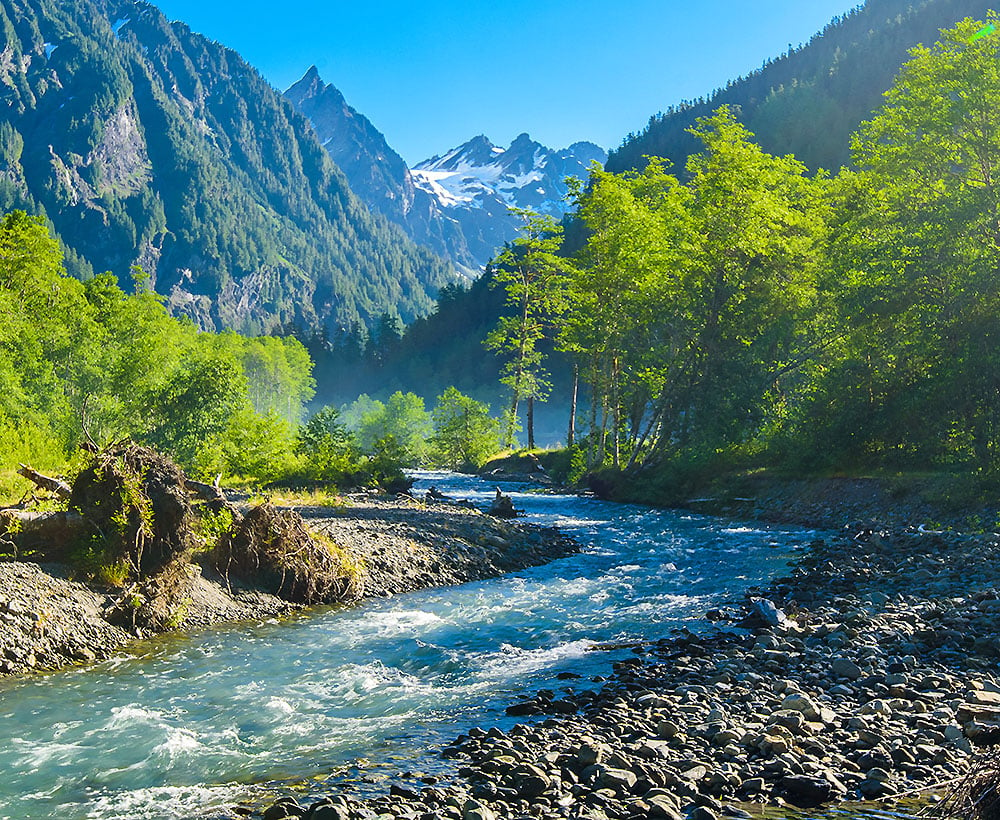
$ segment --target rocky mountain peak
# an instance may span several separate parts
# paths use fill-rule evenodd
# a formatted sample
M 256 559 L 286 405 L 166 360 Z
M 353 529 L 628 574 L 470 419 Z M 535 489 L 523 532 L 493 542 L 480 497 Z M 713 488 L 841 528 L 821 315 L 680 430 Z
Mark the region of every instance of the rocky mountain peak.
M 523 132 L 505 149 L 496 147 L 486 136 L 477 136 L 449 152 L 418 163 L 411 171 L 416 186 L 435 199 L 444 214 L 454 219 L 461 225 L 470 249 L 481 265 L 485 265 L 505 243 L 516 237 L 522 221 L 510 212 L 511 207 L 526 208 L 560 217 L 566 212 L 566 176 L 585 178 L 591 161 L 604 162 L 607 153 L 593 143 L 580 142 L 558 151 L 545 147 Z

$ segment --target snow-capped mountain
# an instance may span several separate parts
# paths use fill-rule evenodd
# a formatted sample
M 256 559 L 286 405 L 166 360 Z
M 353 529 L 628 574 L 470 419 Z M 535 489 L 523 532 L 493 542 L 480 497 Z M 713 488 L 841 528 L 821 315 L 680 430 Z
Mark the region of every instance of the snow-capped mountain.
M 314 66 L 284 94 L 286 98 L 311 122 L 322 143 L 347 178 L 353 191 L 370 207 L 402 227 L 414 241 L 447 258 L 469 274 L 479 273 L 502 245 L 516 237 L 523 221 L 509 211 L 510 205 L 560 217 L 565 212 L 566 176 L 585 178 L 591 161 L 606 162 L 606 151 L 591 143 L 579 142 L 557 152 L 531 140 L 527 133 L 518 136 L 507 149 L 493 145 L 485 136 L 479 136 L 441 156 L 436 156 L 410 169 L 370 120 L 349 105 L 340 91 L 323 82 Z
M 483 264 L 493 257 L 497 249 L 517 236 L 522 221 L 509 211 L 510 207 L 526 208 L 560 218 L 567 210 L 565 178 L 571 175 L 585 180 L 590 162 L 605 163 L 607 152 L 593 143 L 579 142 L 561 150 L 553 150 L 534 141 L 526 134 L 521 134 L 506 149 L 495 145 L 482 134 L 441 156 L 436 156 L 420 163 L 410 171 L 417 188 L 433 196 L 443 212 L 460 222 L 470 253 Z

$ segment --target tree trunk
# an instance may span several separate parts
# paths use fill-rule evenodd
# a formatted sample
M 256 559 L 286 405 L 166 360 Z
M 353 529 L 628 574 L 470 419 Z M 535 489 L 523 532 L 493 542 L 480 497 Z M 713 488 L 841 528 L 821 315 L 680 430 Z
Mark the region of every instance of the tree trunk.
M 505 436 L 504 445 L 507 449 L 513 449 L 514 445 L 514 432 L 517 421 L 518 410 L 519 406 L 519 399 L 516 389 L 509 414 Z
M 41 513 L 3 508 L 0 512 L 0 552 L 12 550 L 14 559 L 27 558 L 38 560 L 60 562 L 67 560 L 69 547 L 76 544 L 93 529 L 80 514 L 68 512 L 53 512 Z
M 620 468 L 621 463 L 620 454 L 620 443 L 621 433 L 620 428 L 621 406 L 619 391 L 619 368 L 620 370 L 619 357 L 615 355 L 612 361 L 612 390 L 613 414 L 612 418 L 613 438 L 613 465 L 616 470 Z
M 69 485 L 64 481 L 60 479 L 47 476 L 36 471 L 24 464 L 20 464 L 17 473 L 23 477 L 31 481 L 40 488 L 54 493 L 63 498 L 69 498 L 72 491 Z
M 535 449 L 534 426 L 534 396 L 527 396 L 526 416 L 527 434 L 527 446 L 529 450 Z
M 572 448 L 575 444 L 576 418 L 578 397 L 579 377 L 579 364 L 574 362 L 573 373 L 573 383 L 570 412 L 567 436 L 567 447 Z

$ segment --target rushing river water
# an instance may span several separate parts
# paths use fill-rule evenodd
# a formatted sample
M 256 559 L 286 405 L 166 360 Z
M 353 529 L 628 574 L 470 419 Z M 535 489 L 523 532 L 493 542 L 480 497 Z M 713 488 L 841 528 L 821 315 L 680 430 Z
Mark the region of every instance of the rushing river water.
M 393 767 L 431 773 L 438 762 L 424 751 L 478 724 L 509 724 L 502 711 L 519 693 L 568 685 L 556 675 L 569 670 L 587 678 L 605 673 L 621 654 L 587 649 L 595 643 L 662 637 L 674 625 L 700 626 L 705 609 L 773 576 L 811 536 L 802 530 L 748 526 L 716 519 L 562 495 L 513 492 L 514 500 L 533 522 L 559 526 L 585 545 L 582 554 L 490 581 L 413 593 L 348 609 L 324 609 L 279 622 L 219 628 L 152 641 L 139 651 L 84 669 L 0 683 L 0 818 L 169 818 L 217 814 L 220 807 L 280 790 L 280 783 L 333 777 L 363 788 Z M 414 488 L 419 493 L 433 484 L 446 493 L 486 504 L 493 486 L 469 477 L 424 472 Z

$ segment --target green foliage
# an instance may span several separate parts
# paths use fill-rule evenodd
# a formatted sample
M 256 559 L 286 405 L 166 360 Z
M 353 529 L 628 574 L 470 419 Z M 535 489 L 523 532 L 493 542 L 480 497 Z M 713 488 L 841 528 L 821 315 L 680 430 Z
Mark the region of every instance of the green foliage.
M 147 435 L 148 440 L 160 449 L 171 454 L 183 464 L 193 464 L 205 443 L 217 438 L 228 428 L 234 415 L 247 409 L 247 381 L 239 363 L 227 358 L 211 356 L 187 361 L 171 377 L 161 392 L 154 397 L 154 418 L 152 428 Z
M 230 416 L 228 425 L 220 437 L 220 449 L 224 460 L 222 472 L 229 475 L 239 476 L 263 484 L 280 479 L 295 467 L 294 450 L 296 442 L 291 425 L 273 410 L 261 415 L 245 407 Z M 210 470 L 204 472 L 208 475 L 215 474 Z
M 585 448 L 579 444 L 575 446 L 552 451 L 544 451 L 538 454 L 539 459 L 549 476 L 559 485 L 569 487 L 576 487 L 580 486 L 587 474 L 587 461 Z
M 489 348 L 511 356 L 503 368 L 501 382 L 510 388 L 512 396 L 511 410 L 505 426 L 504 443 L 507 448 L 513 446 L 519 401 L 526 399 L 530 402 L 546 399 L 550 386 L 547 373 L 542 366 L 543 356 L 539 346 L 551 324 L 566 308 L 564 292 L 571 266 L 568 260 L 558 255 L 562 242 L 562 228 L 551 215 L 540 215 L 524 209 L 511 209 L 525 221 L 522 234 L 503 250 L 492 263 L 494 284 L 505 287 L 510 315 L 501 317 L 495 329 L 486 337 L 485 344 Z M 528 448 L 534 448 L 533 416 L 529 412 L 528 425 Z
M 935 46 L 915 48 L 880 110 L 859 128 L 851 144 L 856 169 L 809 177 L 797 159 L 765 153 L 725 106 L 690 130 L 703 149 L 690 155 L 683 180 L 668 174 L 662 161 L 652 160 L 643 171 L 616 175 L 595 168 L 579 200 L 579 217 L 589 230 L 568 288 L 569 309 L 561 318 L 561 345 L 580 360 L 592 397 L 587 437 L 588 466 L 612 495 L 627 485 L 632 496 L 675 501 L 719 475 L 768 465 L 787 471 L 957 469 L 994 477 L 1000 465 L 1000 302 L 996 280 L 1000 262 L 1000 43 L 994 35 L 977 37 L 985 22 L 967 18 L 946 31 Z M 632 473 L 624 482 L 599 469 L 608 462 Z
M 221 538 L 232 529 L 234 521 L 232 513 L 227 508 L 221 508 L 215 511 L 205 508 L 200 510 L 193 523 L 193 529 L 202 546 L 195 551 L 209 552 L 216 548 Z
M 1000 382 L 1000 304 L 995 278 L 1000 261 L 1000 197 L 996 179 L 1000 142 L 1000 74 L 996 37 L 973 39 L 983 22 L 967 19 L 943 33 L 936 46 L 915 48 L 881 109 L 856 135 L 852 145 L 859 173 L 843 174 L 834 193 L 836 210 L 830 245 L 831 283 L 841 335 L 804 410 L 800 430 L 810 431 L 815 443 L 804 451 L 822 465 L 895 464 L 901 466 L 962 463 L 994 471 L 1000 458 L 1000 418 L 997 414 L 997 386 Z
M 750 441 L 782 403 L 782 382 L 807 358 L 816 337 L 810 332 L 816 319 L 816 285 L 825 230 L 824 180 L 807 178 L 804 167 L 791 157 L 774 157 L 761 150 L 728 109 L 723 108 L 693 130 L 705 149 L 688 162 L 688 181 L 682 184 L 654 159 L 643 172 L 617 176 L 594 168 L 588 188 L 579 199 L 579 215 L 591 231 L 567 288 L 570 309 L 562 319 L 561 344 L 580 358 L 591 389 L 589 465 L 601 465 L 609 451 L 614 466 L 664 460 L 679 452 L 708 452 Z
M 453 469 L 479 468 L 491 456 L 500 450 L 499 425 L 489 414 L 489 407 L 462 394 L 452 386 L 440 396 L 432 414 L 434 432 L 431 439 L 433 464 Z
M 39 469 L 59 470 L 68 467 L 85 435 L 102 444 L 126 438 L 153 443 L 198 475 L 241 475 L 259 481 L 272 480 L 291 467 L 294 442 L 291 428 L 312 391 L 311 362 L 299 341 L 201 333 L 190 323 L 170 317 L 160 299 L 143 288 L 126 295 L 108 273 L 82 284 L 66 275 L 61 263 L 62 251 L 42 221 L 14 211 L 0 221 L 0 411 L 0 489 L 6 497 L 19 497 L 29 486 L 12 475 L 19 462 L 29 462 Z
M 607 169 L 614 172 L 643 169 L 649 156 L 661 157 L 677 168 L 684 169 L 687 158 L 701 147 L 690 131 L 699 118 L 708 116 L 723 104 L 738 112 L 742 122 L 756 134 L 763 149 L 774 154 L 793 153 L 811 169 L 836 169 L 850 161 L 849 135 L 877 107 L 912 46 L 935 41 L 941 29 L 968 15 L 983 16 L 991 6 L 990 0 L 869 0 L 837 18 L 804 45 L 764 62 L 761 68 L 731 82 L 705 98 L 689 100 L 651 117 L 645 129 L 630 135 L 610 154 Z
M 365 454 L 389 456 L 404 466 L 413 467 L 423 465 L 427 455 L 427 440 L 432 430 L 430 414 L 425 409 L 423 399 L 413 393 L 404 393 L 397 391 L 390 396 L 386 403 L 375 401 L 365 401 L 367 397 L 359 398 L 359 402 L 349 414 L 356 417 L 360 414 L 353 428 L 359 449 Z M 361 405 L 365 405 L 368 409 L 361 409 Z
M 296 452 L 304 461 L 303 472 L 306 480 L 341 485 L 349 477 L 358 473 L 360 467 L 353 439 L 341 421 L 338 409 L 332 406 L 327 406 L 318 411 L 299 429 L 296 444 Z

